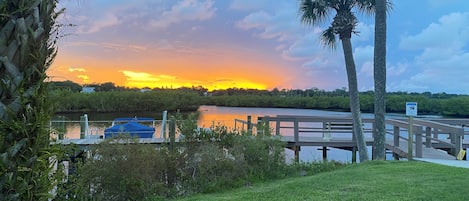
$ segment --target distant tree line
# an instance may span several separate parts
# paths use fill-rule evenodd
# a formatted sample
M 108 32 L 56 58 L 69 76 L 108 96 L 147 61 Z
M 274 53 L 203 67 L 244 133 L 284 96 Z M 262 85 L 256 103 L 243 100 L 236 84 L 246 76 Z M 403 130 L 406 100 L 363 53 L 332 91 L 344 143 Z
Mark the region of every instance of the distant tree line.
M 173 111 L 195 111 L 201 105 L 211 105 L 237 107 L 264 107 L 287 108 L 298 108 L 343 111 L 350 111 L 348 93 L 346 88 L 327 91 L 314 88 L 302 90 L 298 89 L 280 89 L 265 90 L 234 88 L 210 91 L 200 86 L 194 87 L 185 87 L 176 89 L 156 88 L 143 90 L 136 88 L 119 87 L 110 82 L 96 85 L 96 93 L 80 93 L 81 85 L 68 81 L 64 82 L 53 82 L 49 83 L 51 96 L 55 99 L 56 112 L 133 112 L 144 111 L 159 112 L 164 110 Z M 426 92 L 422 93 L 396 92 L 388 92 L 386 98 L 386 113 L 405 113 L 405 102 L 418 102 L 418 114 L 431 114 L 455 117 L 469 117 L 469 95 L 464 95 Z M 372 113 L 374 109 L 374 91 L 360 92 L 360 100 L 362 112 Z

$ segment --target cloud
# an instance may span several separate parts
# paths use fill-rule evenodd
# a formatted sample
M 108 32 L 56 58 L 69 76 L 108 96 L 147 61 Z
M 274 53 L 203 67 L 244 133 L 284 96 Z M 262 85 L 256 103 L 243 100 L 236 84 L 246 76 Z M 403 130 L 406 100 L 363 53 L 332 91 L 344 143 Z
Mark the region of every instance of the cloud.
M 77 33 L 82 34 L 96 33 L 106 28 L 107 28 L 121 24 L 121 21 L 112 13 L 107 13 L 103 16 L 99 16 L 98 18 L 81 17 L 82 19 L 79 25 L 76 26 L 78 26 Z
M 121 51 L 142 52 L 147 50 L 147 47 L 133 44 L 109 43 L 111 42 L 92 42 L 82 41 L 79 41 L 75 42 L 71 42 L 67 43 L 68 46 L 73 47 L 87 47 L 85 46 L 94 47 L 98 47 L 115 50 L 120 51 Z
M 153 74 L 145 72 L 139 72 L 127 70 L 121 70 L 123 71 L 118 71 L 121 72 L 126 77 L 126 81 L 125 82 L 126 86 L 141 87 L 179 87 L 183 86 L 182 82 L 184 82 L 182 80 L 178 80 L 177 77 L 171 75 L 161 74 Z
M 250 7 L 257 9 L 253 12 L 251 12 L 242 19 L 235 23 L 236 27 L 246 30 L 254 30 L 255 36 L 264 39 L 274 39 L 280 41 L 294 40 L 303 30 L 297 17 L 298 15 L 297 5 L 290 2 L 292 1 L 276 1 L 274 4 L 270 1 L 259 1 L 255 4 L 256 6 L 251 5 L 243 1 L 236 1 L 230 6 L 237 8 L 242 7 L 241 4 Z M 258 8 L 261 7 L 260 11 L 256 8 Z
M 354 49 L 354 50 L 353 54 L 357 70 L 357 72 L 361 75 L 363 75 L 369 77 L 373 77 L 374 73 L 373 58 L 374 51 L 374 47 L 370 45 L 366 45 L 368 46 L 360 46 Z
M 148 24 L 153 28 L 165 28 L 171 25 L 184 21 L 202 21 L 210 19 L 214 17 L 217 9 L 212 5 L 214 4 L 212 0 L 203 1 L 195 0 L 182 0 L 184 1 L 179 1 L 176 5 L 172 6 L 170 10 L 164 11 L 161 16 L 157 19 L 152 19 Z
M 300 37 L 295 41 L 286 49 L 282 52 L 284 58 L 291 59 L 295 60 L 296 59 L 308 58 L 318 56 L 318 54 L 322 54 L 322 52 L 328 52 L 327 48 L 323 47 L 319 37 L 320 30 L 318 29 L 317 29 L 312 32 L 304 35 Z
M 362 22 L 359 22 L 356 27 L 357 34 L 352 36 L 352 40 L 361 42 L 368 41 L 373 41 L 374 39 L 374 24 L 369 24 L 369 25 Z
M 394 76 L 400 76 L 406 72 L 409 67 L 409 64 L 407 63 L 402 63 L 400 62 L 394 65 L 387 64 L 387 76 L 391 77 Z
M 123 71 L 121 71 L 127 79 L 129 81 L 139 81 L 150 82 L 159 81 L 160 79 L 149 73 L 143 72 L 137 72 L 125 70 Z
M 468 93 L 465 89 L 469 88 L 469 84 L 466 79 L 466 76 L 460 76 L 469 74 L 469 69 L 466 64 L 469 59 L 469 53 L 466 48 L 469 41 L 469 12 L 465 13 L 453 13 L 443 16 L 435 23 L 430 24 L 418 34 L 404 37 L 400 42 L 400 48 L 407 50 L 420 50 L 411 62 L 407 64 L 399 64 L 394 67 L 401 70 L 399 76 L 404 76 L 409 77 L 400 83 L 394 82 L 392 86 L 416 92 L 441 90 L 450 93 Z
M 86 69 L 82 68 L 79 68 L 71 67 L 67 70 L 70 72 L 86 72 Z
M 439 19 L 437 23 L 433 23 L 416 35 L 407 36 L 403 38 L 399 44 L 400 48 L 407 50 L 417 50 L 433 48 L 438 49 L 460 49 L 468 42 L 469 38 L 469 12 L 464 13 L 453 13 L 443 16 Z
M 89 76 L 85 75 L 79 75 L 76 77 L 82 80 L 82 83 L 88 83 L 90 79 Z
M 252 10 L 265 9 L 266 7 L 266 6 L 270 5 L 272 1 L 270 0 L 254 0 L 256 1 L 250 0 L 233 0 L 230 5 L 230 9 L 239 10 Z M 278 0 L 275 2 L 277 3 L 280 1 Z
M 174 76 L 161 74 L 162 75 L 157 76 L 161 79 L 168 80 L 174 80 L 177 78 Z
M 66 17 L 63 18 L 64 24 L 72 24 L 76 25 L 74 33 L 81 34 L 89 34 L 101 32 L 114 28 L 118 31 L 128 31 L 124 28 L 131 29 L 161 29 L 179 23 L 186 21 L 202 21 L 210 19 L 215 16 L 216 10 L 213 0 L 191 0 L 169 1 L 142 0 L 138 1 L 113 1 L 111 3 L 103 1 L 86 1 L 82 3 L 77 3 L 73 4 L 69 2 L 61 3 L 60 7 L 71 8 L 76 12 L 66 13 Z

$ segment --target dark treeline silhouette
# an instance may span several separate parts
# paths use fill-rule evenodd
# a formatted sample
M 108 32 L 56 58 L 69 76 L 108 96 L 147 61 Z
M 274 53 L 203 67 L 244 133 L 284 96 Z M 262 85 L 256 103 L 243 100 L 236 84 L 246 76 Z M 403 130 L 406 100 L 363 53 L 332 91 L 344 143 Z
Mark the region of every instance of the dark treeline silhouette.
M 80 93 L 82 86 L 67 80 L 63 82 L 49 82 L 51 95 L 56 102 L 56 112 L 135 112 L 139 111 L 152 112 L 159 112 L 164 110 L 173 111 L 196 111 L 200 105 L 210 105 L 240 107 L 265 107 L 319 109 L 323 110 L 350 111 L 348 93 L 347 88 L 337 89 L 330 91 L 322 90 L 317 88 L 305 89 L 278 89 L 266 90 L 234 88 L 210 91 L 202 86 L 192 87 L 185 87 L 176 89 L 162 88 L 145 89 L 122 87 L 116 86 L 110 82 L 100 84 L 88 85 L 96 88 L 94 93 Z M 469 117 L 469 95 L 426 92 L 422 93 L 408 92 L 388 92 L 386 96 L 386 113 L 405 113 L 405 102 L 418 102 L 418 114 L 430 114 L 454 117 Z M 374 109 L 374 91 L 360 92 L 360 101 L 362 112 L 372 113 Z

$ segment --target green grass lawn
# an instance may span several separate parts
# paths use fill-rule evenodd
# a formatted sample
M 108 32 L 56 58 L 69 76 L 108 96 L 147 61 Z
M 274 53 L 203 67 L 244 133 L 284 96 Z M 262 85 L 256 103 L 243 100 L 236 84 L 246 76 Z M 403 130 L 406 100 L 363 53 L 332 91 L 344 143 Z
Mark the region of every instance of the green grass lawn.
M 365 163 L 350 165 L 335 171 L 317 174 L 318 175 L 280 180 L 267 183 L 254 184 L 251 186 L 214 194 L 197 195 L 181 199 L 185 201 L 198 200 L 210 201 L 231 200 L 266 200 L 270 201 L 279 200 L 294 200 L 296 201 L 307 200 L 390 200 L 394 201 L 399 200 L 469 200 L 469 169 L 452 167 L 422 162 L 388 161 L 374 161 Z

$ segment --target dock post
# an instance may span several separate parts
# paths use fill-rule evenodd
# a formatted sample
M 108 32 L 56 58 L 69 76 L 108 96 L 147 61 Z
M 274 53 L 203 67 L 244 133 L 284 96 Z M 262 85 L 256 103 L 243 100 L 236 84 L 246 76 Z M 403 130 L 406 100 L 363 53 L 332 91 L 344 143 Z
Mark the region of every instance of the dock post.
M 82 116 L 80 116 L 80 139 L 85 139 L 86 130 L 87 128 L 86 124 L 87 118 L 86 114 Z
M 416 157 L 422 158 L 421 157 L 423 156 L 423 152 L 422 148 L 423 150 L 422 134 L 422 130 L 420 129 L 416 131 L 415 132 L 415 143 L 416 149 L 415 147 Z
M 265 134 L 263 132 L 265 129 L 262 119 L 263 118 L 259 116 L 258 118 L 257 116 L 256 132 L 257 135 Z
M 294 123 L 294 129 L 293 127 L 294 131 L 294 142 L 297 143 L 299 142 L 299 124 L 298 119 L 295 119 L 293 123 Z
M 395 147 L 399 147 L 400 128 L 397 126 L 393 126 L 393 146 Z M 399 156 L 393 149 L 393 156 L 394 160 L 399 160 Z
M 64 139 L 65 127 L 65 116 L 59 116 L 58 119 L 57 129 L 58 133 L 58 139 L 60 140 Z
M 408 152 L 407 157 L 409 161 L 413 159 L 413 116 L 409 116 L 409 121 L 408 138 Z
M 271 133 L 270 125 L 270 121 L 266 120 L 268 121 L 266 121 L 265 117 L 261 117 L 261 121 L 264 128 L 263 127 L 264 131 L 268 132 L 269 135 L 273 135 L 272 131 Z
M 327 147 L 323 146 L 322 149 L 322 153 L 323 161 L 326 162 L 327 160 L 327 151 L 328 151 Z
M 295 158 L 295 162 L 299 163 L 299 153 L 301 149 L 301 147 L 299 146 L 295 145 L 293 146 Z
M 454 155 L 456 156 L 461 152 L 459 151 L 463 150 L 462 143 L 464 134 L 464 130 L 461 128 L 458 133 L 451 134 L 454 136 L 455 140 L 455 151 Z
M 160 138 L 166 139 L 166 129 L 167 115 L 167 111 L 165 111 L 167 110 L 163 111 L 163 116 L 161 126 L 160 134 Z
M 251 117 L 249 114 L 247 117 L 247 130 L 249 135 L 252 135 L 252 126 Z
M 354 146 L 352 148 L 352 163 L 356 163 L 357 159 L 357 148 L 358 147 Z
M 298 119 L 295 118 L 294 123 L 294 140 L 295 144 L 299 143 L 299 124 Z M 295 153 L 296 161 L 299 162 L 299 152 L 301 148 L 300 146 L 296 145 L 295 146 Z
M 275 130 L 276 136 L 279 136 L 280 134 L 280 122 L 277 118 L 276 120 L 276 125 Z
M 425 130 L 425 144 L 427 148 L 430 148 L 432 145 L 431 138 L 431 134 L 432 128 L 430 127 L 426 127 Z

